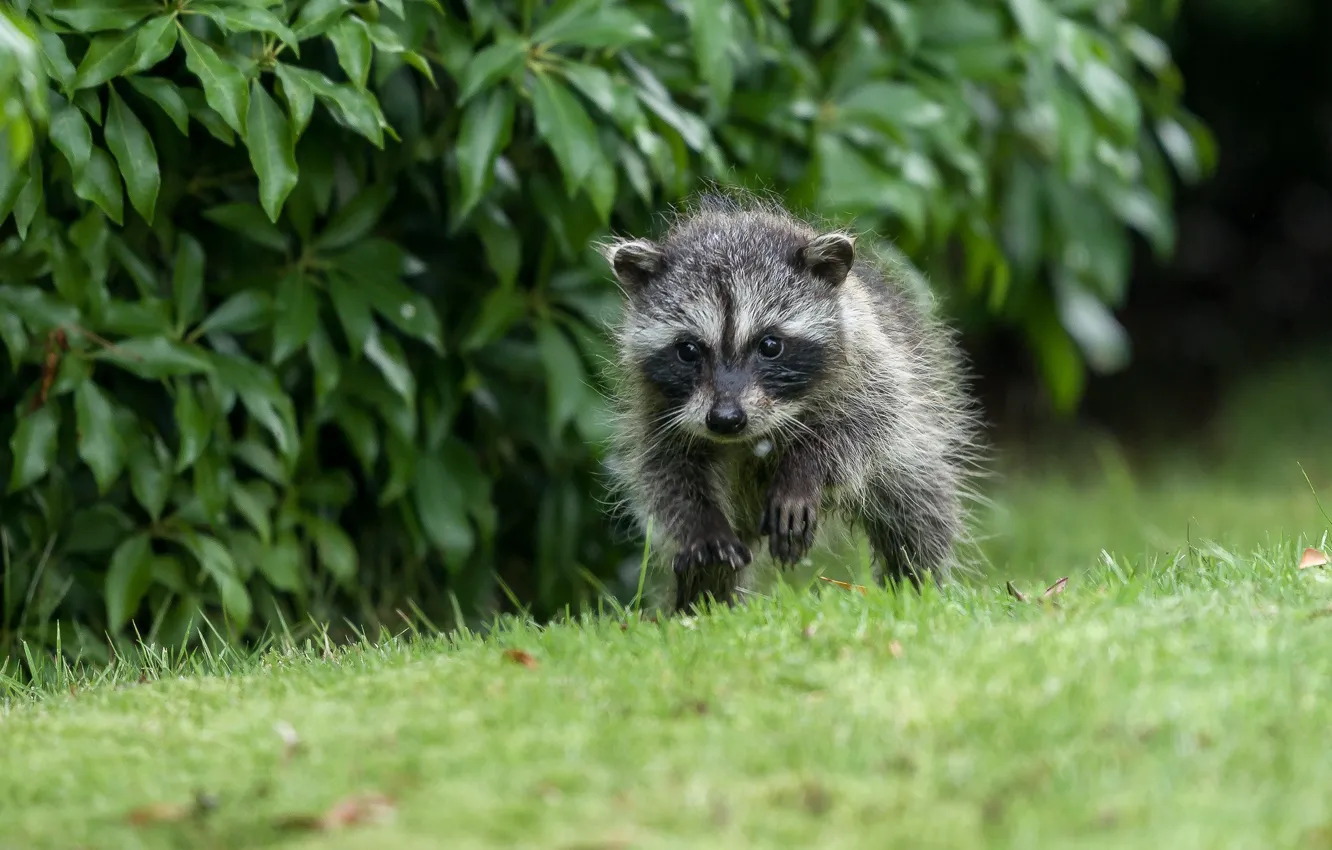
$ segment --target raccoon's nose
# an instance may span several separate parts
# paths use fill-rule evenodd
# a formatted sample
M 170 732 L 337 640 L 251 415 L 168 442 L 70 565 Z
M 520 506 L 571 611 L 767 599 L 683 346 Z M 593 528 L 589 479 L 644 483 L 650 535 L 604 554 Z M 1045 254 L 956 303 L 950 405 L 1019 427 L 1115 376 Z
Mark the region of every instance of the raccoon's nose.
M 715 433 L 725 435 L 733 435 L 742 431 L 747 423 L 747 417 L 741 406 L 733 403 L 720 403 L 711 408 L 706 419 L 707 428 Z

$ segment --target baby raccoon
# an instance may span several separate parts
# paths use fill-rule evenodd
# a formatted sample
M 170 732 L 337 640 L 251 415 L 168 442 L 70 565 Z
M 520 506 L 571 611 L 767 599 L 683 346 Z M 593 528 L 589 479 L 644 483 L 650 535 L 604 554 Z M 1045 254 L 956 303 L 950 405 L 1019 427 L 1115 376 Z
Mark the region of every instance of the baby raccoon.
M 962 387 L 961 361 L 950 334 L 905 287 L 857 254 L 853 235 L 818 231 L 779 207 L 744 196 L 705 195 L 696 207 L 678 218 L 660 241 L 622 238 L 601 248 L 625 294 L 625 311 L 615 332 L 618 420 L 610 470 L 637 522 L 653 527 L 654 546 L 673 560 L 677 610 L 693 610 L 707 595 L 730 605 L 749 582 L 753 548 L 766 536 L 770 555 L 783 566 L 804 558 L 826 518 L 865 531 L 872 546 L 877 581 L 940 579 L 951 565 L 953 546 L 963 529 L 963 498 L 977 435 L 971 404 Z

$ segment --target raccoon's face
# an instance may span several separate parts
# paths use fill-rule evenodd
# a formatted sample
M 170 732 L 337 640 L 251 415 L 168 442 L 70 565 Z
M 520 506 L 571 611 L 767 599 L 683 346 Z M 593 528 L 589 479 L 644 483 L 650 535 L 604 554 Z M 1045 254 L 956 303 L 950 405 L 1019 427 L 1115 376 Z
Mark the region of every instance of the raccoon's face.
M 854 257 L 853 239 L 840 233 L 812 237 L 743 220 L 722 219 L 695 223 L 692 230 L 660 244 L 639 240 L 611 245 L 606 252 L 628 298 L 622 355 L 636 369 L 656 401 L 656 427 L 677 429 L 718 442 L 749 442 L 783 431 L 792 433 L 801 429 L 800 415 L 841 350 L 841 313 L 837 289 L 850 271 Z

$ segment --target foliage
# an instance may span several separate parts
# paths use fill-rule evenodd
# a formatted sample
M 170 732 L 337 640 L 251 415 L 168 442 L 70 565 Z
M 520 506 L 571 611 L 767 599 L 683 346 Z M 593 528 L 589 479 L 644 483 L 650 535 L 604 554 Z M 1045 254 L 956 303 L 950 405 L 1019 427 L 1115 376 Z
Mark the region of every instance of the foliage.
M 502 589 L 548 615 L 611 584 L 624 552 L 597 503 L 596 447 L 605 433 L 595 371 L 616 297 L 587 243 L 610 228 L 643 230 L 655 212 L 708 178 L 753 183 L 892 236 L 898 251 L 996 316 L 1025 325 L 1061 401 L 1075 397 L 1082 365 L 1070 337 L 1098 364 L 1110 364 L 1121 344 L 1106 308 L 1123 295 L 1132 226 L 1162 252 L 1171 246 L 1168 161 L 1188 177 L 1211 167 L 1206 133 L 1176 105 L 1180 81 L 1147 15 L 1132 5 L 1069 0 L 818 0 L 814 2 L 370 0 L 18 0 L 0 37 L 38 45 L 0 59 L 9 155 L 0 160 L 0 334 L 9 368 L 1 371 L 3 455 L 4 638 L 60 639 L 94 655 L 131 628 L 165 643 L 188 639 L 204 617 L 232 638 L 278 623 L 387 620 L 408 600 L 438 617 L 484 610 Z

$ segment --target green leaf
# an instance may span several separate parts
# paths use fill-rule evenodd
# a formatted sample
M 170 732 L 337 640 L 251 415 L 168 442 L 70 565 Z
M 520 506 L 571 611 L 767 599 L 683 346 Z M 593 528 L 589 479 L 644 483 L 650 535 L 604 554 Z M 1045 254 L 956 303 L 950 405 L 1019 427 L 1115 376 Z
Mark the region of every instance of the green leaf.
M 225 121 L 215 110 L 208 106 L 205 94 L 201 90 L 190 88 L 179 89 L 181 96 L 187 105 L 190 115 L 204 127 L 207 132 L 227 146 L 233 146 L 235 141 L 235 134 Z
M 306 84 L 326 107 L 337 121 L 368 139 L 379 148 L 383 148 L 383 131 L 387 125 L 376 99 L 368 92 L 345 85 L 336 85 L 322 74 L 306 69 L 287 65 L 287 72 Z
M 587 392 L 585 382 L 585 370 L 576 349 L 560 328 L 552 323 L 543 323 L 536 328 L 537 342 L 547 379 L 550 432 L 553 438 L 572 420 L 584 402 Z
M 265 212 L 253 204 L 239 203 L 218 205 L 203 212 L 204 217 L 218 225 L 243 236 L 255 243 L 284 254 L 287 249 L 287 239 L 279 229 L 266 216 Z
M 208 44 L 197 39 L 185 29 L 181 29 L 180 35 L 185 46 L 187 67 L 202 83 L 208 105 L 218 113 L 230 128 L 239 134 L 244 135 L 243 118 L 247 111 L 248 89 L 245 77 L 240 71 L 224 60 Z
M 640 18 L 627 9 L 603 6 L 599 4 L 575 3 L 567 6 L 564 12 L 556 15 L 541 25 L 531 37 L 534 42 L 545 46 L 566 45 L 587 48 L 617 49 L 637 42 L 653 40 L 653 33 Z M 710 5 L 720 7 L 724 4 L 710 0 L 697 0 Z
M 174 406 L 174 416 L 179 436 L 179 450 L 175 466 L 175 472 L 179 473 L 190 467 L 201 455 L 208 444 L 212 429 L 212 422 L 200 402 L 190 382 L 183 379 L 176 382 L 176 396 Z
M 78 454 L 92 472 L 98 487 L 99 494 L 104 495 L 120 474 L 124 467 L 127 451 L 118 427 L 116 412 L 111 402 L 97 385 L 91 380 L 85 380 L 74 390 L 78 441 Z
M 380 441 L 375 419 L 363 410 L 344 401 L 338 406 L 334 420 L 344 435 L 366 474 L 370 477 L 374 475 L 380 452 Z
M 837 104 L 838 117 L 852 123 L 859 123 L 882 130 L 892 136 L 900 136 L 902 127 L 920 128 L 937 124 L 946 118 L 947 112 L 941 105 L 928 97 L 915 87 L 907 84 L 876 80 L 865 83 L 853 90 Z
M 1045 0 L 1008 0 L 1009 7 L 1024 37 L 1044 54 L 1048 54 L 1053 47 L 1055 41 L 1058 16 Z
M 346 12 L 350 5 L 348 0 L 310 0 L 302 6 L 294 24 L 296 37 L 302 41 L 325 33 L 334 22 Z
M 464 111 L 456 145 L 456 151 L 461 187 L 461 201 L 457 214 L 458 218 L 465 218 L 479 201 L 492 182 L 495 161 L 498 155 L 510 142 L 514 119 L 515 99 L 511 88 L 501 88 L 488 91 L 470 104 Z
M 19 196 L 29 179 L 28 168 L 24 164 L 12 162 L 10 158 L 0 153 L 0 225 L 2 225 L 12 211 Z
M 294 141 L 286 116 L 257 79 L 252 86 L 247 117 L 247 144 L 251 160 L 259 179 L 259 193 L 262 205 L 270 220 L 276 222 L 285 200 L 297 183 L 298 175 L 294 149 Z
M 413 488 L 415 506 L 424 531 L 429 540 L 451 560 L 463 560 L 475 546 L 475 532 L 468 517 L 466 495 L 453 470 L 448 468 L 439 453 L 430 453 L 419 457 Z
M 283 95 L 287 103 L 291 119 L 292 136 L 297 139 L 303 134 L 311 119 L 314 105 L 314 93 L 308 84 L 298 76 L 292 73 L 288 66 L 278 63 L 275 68 L 276 74 L 281 82 Z
M 255 530 L 264 545 L 268 545 L 272 538 L 272 527 L 269 515 L 276 501 L 272 488 L 264 481 L 252 481 L 238 484 L 231 489 L 231 500 L 236 509 Z
M 237 565 L 228 550 L 214 537 L 188 531 L 180 534 L 178 539 L 194 556 L 203 570 L 217 584 L 224 611 L 240 625 L 247 624 L 252 612 L 252 604 L 244 585 L 239 579 Z
M 344 275 L 334 274 L 328 278 L 328 291 L 352 352 L 357 355 L 363 350 L 375 326 L 370 304 L 363 291 L 356 281 Z
M 43 176 L 40 157 L 31 157 L 29 164 L 28 179 L 15 200 L 13 207 L 13 216 L 20 239 L 27 239 L 28 229 L 42 204 L 44 193 Z
M 329 395 L 339 384 L 341 377 L 341 366 L 338 355 L 322 325 L 317 324 L 309 340 L 307 352 L 314 370 L 315 382 L 315 397 L 316 405 L 322 408 Z
M 174 17 L 169 15 L 164 15 L 155 18 L 144 24 L 137 32 L 133 62 L 126 70 L 127 75 L 134 74 L 151 69 L 161 62 L 171 54 L 177 42 L 178 29 Z
M 192 481 L 195 503 L 189 507 L 201 513 L 207 524 L 214 527 L 226 525 L 229 494 L 233 483 L 232 470 L 226 465 L 217 448 L 204 451 L 196 460 L 193 467 Z
M 1079 67 L 1077 75 L 1080 86 L 1090 102 L 1129 138 L 1138 132 L 1141 121 L 1141 106 L 1131 86 L 1108 66 L 1093 59 L 1088 59 Z
M 57 110 L 51 117 L 48 130 L 51 141 L 64 156 L 69 164 L 73 175 L 78 176 L 88 164 L 92 149 L 92 139 L 90 129 L 82 112 L 73 106 L 64 106 Z
M 127 537 L 115 550 L 110 559 L 104 585 L 109 631 L 117 632 L 127 623 L 138 609 L 144 595 L 152 582 L 152 553 L 150 537 L 146 532 Z
M 691 0 L 687 5 L 694 50 L 695 62 L 699 74 L 708 84 L 715 102 L 722 109 L 727 107 L 734 84 L 734 69 L 728 49 L 734 40 L 730 20 L 731 5 L 713 0 Z
M 341 248 L 366 237 L 379 221 L 392 197 L 392 186 L 381 184 L 363 190 L 336 213 L 313 243 L 314 247 L 323 250 L 331 250 Z
M 617 106 L 617 94 L 622 94 L 623 84 L 617 82 L 603 69 L 598 66 L 578 63 L 570 63 L 561 67 L 560 71 L 572 85 L 606 115 L 613 117 L 621 117 L 621 110 Z
M 238 5 L 218 5 L 206 2 L 196 2 L 191 4 L 190 8 L 206 16 L 226 32 L 256 32 L 265 35 L 274 35 L 294 51 L 295 55 L 299 56 L 298 40 L 293 32 L 274 14 L 266 9 L 254 6 Z
M 271 362 L 277 366 L 305 346 L 318 323 L 319 305 L 317 292 L 306 277 L 298 271 L 291 271 L 278 283 L 277 302 L 282 307 L 277 313 L 273 328 L 273 346 Z
M 609 159 L 600 156 L 595 161 L 585 185 L 585 191 L 602 223 L 608 223 L 617 194 L 617 180 L 615 167 Z
M 477 94 L 489 88 L 502 79 L 512 76 L 522 67 L 527 57 L 528 44 L 520 41 L 504 40 L 495 43 L 477 53 L 466 66 L 459 82 L 458 105 L 464 104 Z
M 216 308 L 199 326 L 193 333 L 197 336 L 212 333 L 250 333 L 269 324 L 275 311 L 272 297 L 265 292 L 255 289 L 246 289 L 232 296 Z
M 79 89 L 93 88 L 102 84 L 126 71 L 134 61 L 137 34 L 133 32 L 101 35 L 94 37 L 78 67 L 76 74 L 75 87 Z
M 475 351 L 500 338 L 524 315 L 527 309 L 527 302 L 523 295 L 509 288 L 496 288 L 489 291 L 482 302 L 477 318 L 472 323 L 462 343 L 462 350 L 467 351 Z
M 346 15 L 330 28 L 327 35 L 334 47 L 339 64 L 356 88 L 365 89 L 368 80 L 372 53 L 372 44 L 365 23 L 356 15 Z
M 128 77 L 129 84 L 143 96 L 153 101 L 163 110 L 174 125 L 183 135 L 188 135 L 189 108 L 177 87 L 168 80 L 158 77 L 136 76 Z
M 355 578 L 358 567 L 358 555 L 352 540 L 342 528 L 337 525 L 319 517 L 308 515 L 304 519 L 306 533 L 313 540 L 320 563 L 332 575 L 341 582 L 349 583 Z
M 0 313 L 0 337 L 10 358 L 12 369 L 16 373 L 29 346 L 29 338 L 22 321 L 15 315 L 7 313 Z
M 250 415 L 272 435 L 279 452 L 293 461 L 299 451 L 300 439 L 297 429 L 294 405 L 290 397 L 284 392 L 272 372 L 242 356 L 213 353 L 211 359 L 219 381 L 223 386 L 235 391 Z
M 161 10 L 160 6 L 152 2 L 138 2 L 134 0 L 56 0 L 51 5 L 50 14 L 80 32 L 87 33 L 111 30 L 128 30 L 145 17 Z
M 522 263 L 522 242 L 512 223 L 497 206 L 487 205 L 472 223 L 480 239 L 490 267 L 495 273 L 502 287 L 511 289 L 516 281 Z
M 367 358 L 381 373 L 391 388 L 409 404 L 413 404 L 415 399 L 415 378 L 406 360 L 405 355 L 396 339 L 390 336 L 382 336 L 375 327 L 366 342 L 364 352 Z
M 16 428 L 10 440 L 13 465 L 9 485 L 9 494 L 26 488 L 44 477 L 54 464 L 58 441 L 59 419 L 57 404 L 48 403 L 32 412 L 19 416 Z
M 177 247 L 173 271 L 173 292 L 177 327 L 182 330 L 202 317 L 205 254 L 200 243 L 190 234 L 182 232 L 177 236 Z
M 259 562 L 259 569 L 270 585 L 279 590 L 290 592 L 298 592 L 303 588 L 302 573 L 304 554 L 300 542 L 294 534 L 286 533 L 265 550 Z
M 285 472 L 280 462 L 268 447 L 254 440 L 244 440 L 233 445 L 233 456 L 240 460 L 278 486 L 287 484 Z
M 96 204 L 116 226 L 123 225 L 124 199 L 120 175 L 113 159 L 105 150 L 95 146 L 91 150 L 87 165 L 75 178 L 73 189 L 78 197 Z
M 167 377 L 212 372 L 212 365 L 199 347 L 175 341 L 163 336 L 133 338 L 121 341 L 95 355 L 99 359 L 105 359 L 147 380 L 159 380 Z
M 80 314 L 77 309 L 65 303 L 46 291 L 34 286 L 16 286 L 0 283 L 0 307 L 5 312 L 18 316 L 35 332 L 40 333 L 77 324 L 80 320 Z
M 120 97 L 113 86 L 109 86 L 109 100 L 105 131 L 105 140 L 120 167 L 132 205 L 146 222 L 152 223 L 161 180 L 155 147 L 144 126 Z
M 402 253 L 393 243 L 380 239 L 365 239 L 334 256 L 334 260 L 339 268 L 347 272 L 363 285 L 365 298 L 378 313 L 405 333 L 430 345 L 437 353 L 443 350 L 442 332 L 438 315 L 429 300 L 403 283 L 399 278 L 403 263 Z
M 166 504 L 173 480 L 166 462 L 155 449 L 160 447 L 155 440 L 150 444 L 150 440 L 142 439 L 137 441 L 135 446 L 131 449 L 129 467 L 132 491 L 136 499 L 155 522 L 160 518 Z
M 55 33 L 45 28 L 38 27 L 37 35 L 41 48 L 43 61 L 48 74 L 57 80 L 61 89 L 67 93 L 72 89 L 77 75 L 76 68 L 69 59 L 62 39 Z
M 550 147 L 554 153 L 565 179 L 566 191 L 571 195 L 586 180 L 597 159 L 603 156 L 595 127 L 587 113 L 569 89 L 549 74 L 539 72 L 534 75 L 533 93 L 533 106 L 538 134 Z

